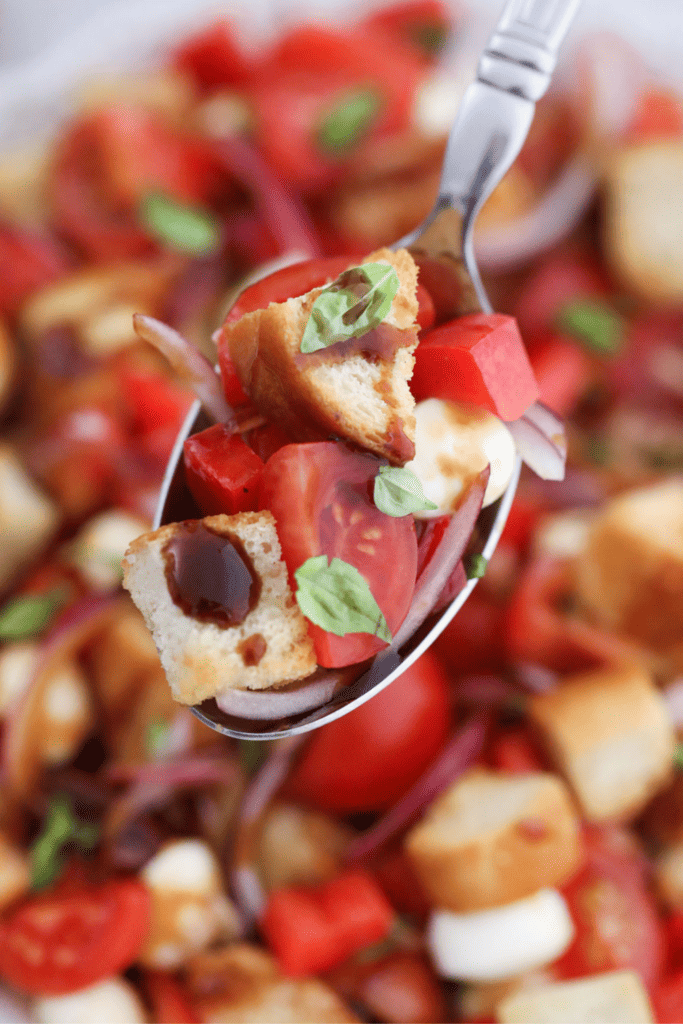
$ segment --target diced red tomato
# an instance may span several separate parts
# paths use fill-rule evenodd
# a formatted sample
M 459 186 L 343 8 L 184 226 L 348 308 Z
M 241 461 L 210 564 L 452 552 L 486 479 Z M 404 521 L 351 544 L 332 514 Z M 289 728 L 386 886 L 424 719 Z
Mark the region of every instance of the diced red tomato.
M 547 765 L 531 736 L 526 728 L 522 726 L 502 728 L 492 740 L 490 757 L 494 767 L 500 770 L 512 773 L 521 773 L 547 770 Z
M 229 514 L 255 510 L 258 503 L 258 488 L 264 466 L 263 462 L 239 435 L 231 434 L 224 424 L 215 425 L 187 439 L 184 444 L 184 460 L 187 485 L 204 515 Z
M 296 297 L 332 281 L 355 261 L 347 256 L 335 256 L 304 261 L 287 266 L 256 282 L 241 293 L 228 314 L 226 320 L 229 324 L 239 319 L 246 313 L 265 308 L 272 302 L 284 302 L 289 298 Z
M 199 138 L 185 136 L 168 128 L 146 110 L 128 105 L 111 107 L 99 112 L 93 119 L 93 132 L 101 157 L 102 172 L 113 196 L 123 203 L 135 205 L 148 193 L 160 191 L 178 201 L 192 204 L 204 202 L 209 198 L 216 182 L 217 170 L 209 146 Z
M 578 400 L 585 392 L 593 375 L 593 364 L 589 356 L 576 342 L 558 335 L 550 334 L 542 340 L 535 343 L 530 353 L 530 360 L 539 388 L 542 401 L 561 416 L 566 416 L 572 411 Z
M 350 871 L 317 888 L 290 888 L 275 890 L 271 894 L 259 925 L 284 974 L 295 977 L 316 974 L 343 962 L 353 953 L 383 939 L 392 928 L 395 915 L 383 892 L 371 876 L 363 871 Z
M 24 299 L 37 290 L 66 273 L 69 266 L 66 256 L 56 241 L 47 235 L 13 226 L 0 224 L 0 277 L 2 284 L 0 291 L 0 315 L 14 314 Z
M 474 404 L 485 408 L 508 421 L 518 418 L 539 396 L 539 390 L 514 318 L 498 314 L 473 314 L 450 322 L 429 332 L 421 339 L 415 354 L 415 369 L 410 385 L 417 401 L 431 397 Z
M 560 251 L 550 256 L 544 256 L 536 270 L 527 281 L 522 290 L 514 311 L 522 336 L 531 342 L 538 336 L 553 330 L 556 316 L 563 305 L 576 299 L 603 297 L 610 294 L 611 288 L 604 273 L 597 264 L 593 253 Z
M 425 922 L 432 908 L 430 901 L 426 894 L 409 858 L 403 848 L 400 846 L 393 849 L 380 851 L 377 857 L 372 864 L 372 870 L 379 883 L 398 912 L 408 915 L 419 922 Z
M 356 453 L 337 441 L 289 445 L 279 450 L 267 463 L 261 478 L 259 508 L 270 510 L 275 517 L 284 560 L 295 590 L 294 572 L 309 558 L 325 554 L 330 559 L 337 557 L 354 566 L 366 580 L 392 634 L 399 628 L 409 608 L 414 587 L 417 562 L 417 545 L 412 516 L 394 518 L 381 512 L 372 502 L 372 485 L 380 464 L 374 457 Z M 340 637 L 311 623 L 309 629 L 315 643 L 317 662 L 326 667 L 339 667 L 363 661 L 385 647 L 385 642 L 369 633 L 350 633 Z M 387 572 L 387 558 L 400 568 L 400 572 Z
M 208 91 L 220 88 L 243 85 L 251 80 L 253 73 L 253 66 L 237 41 L 235 31 L 231 23 L 225 19 L 219 19 L 202 31 L 190 37 L 176 50 L 175 61 L 178 68 L 191 76 L 199 86 Z
M 621 829 L 585 829 L 586 864 L 563 890 L 576 927 L 576 936 L 572 944 L 553 967 L 561 978 L 577 978 L 607 971 L 629 969 L 639 973 L 647 987 L 652 989 L 661 977 L 664 955 L 663 936 L 655 901 L 647 889 L 642 867 L 642 857 L 635 847 L 635 840 Z
M 494 671 L 502 667 L 504 659 L 502 631 L 503 611 L 478 586 L 435 642 L 435 649 L 453 673 L 458 675 Z
M 55 888 L 29 897 L 0 920 L 0 977 L 18 990 L 32 995 L 53 996 L 71 993 L 126 970 L 135 960 L 146 936 L 150 920 L 150 895 L 144 886 L 135 879 L 111 879 L 101 885 L 67 880 Z
M 387 955 L 364 962 L 349 962 L 335 972 L 330 980 L 333 986 L 347 1002 L 364 1007 L 367 1012 L 364 1016 L 391 1024 L 431 1024 L 448 1019 L 444 993 L 440 984 L 424 955 L 414 952 L 395 950 Z
M 287 788 L 292 797 L 330 811 L 341 812 L 379 810 L 391 805 L 416 781 L 436 756 L 447 736 L 451 722 L 449 703 L 449 679 L 441 663 L 429 650 L 387 688 L 349 714 L 327 725 L 313 734 L 291 775 Z
M 418 311 L 416 319 L 419 326 L 420 331 L 426 332 L 432 328 L 436 321 L 436 311 L 434 302 L 426 287 L 418 280 L 417 291 Z
M 246 439 L 249 445 L 259 458 L 265 463 L 278 451 L 286 445 L 291 444 L 291 438 L 279 427 L 273 424 L 266 424 L 249 432 Z
M 650 87 L 641 96 L 634 116 L 625 133 L 630 141 L 641 141 L 666 138 L 680 138 L 683 134 L 683 103 L 680 96 L 672 90 L 664 87 Z
M 453 8 L 438 0 L 399 0 L 399 2 L 383 8 L 372 14 L 366 21 L 366 25 L 383 30 L 395 39 L 410 46 L 424 59 L 430 62 L 436 59 L 446 44 L 453 27 Z
M 501 542 L 511 547 L 516 551 L 521 552 L 526 550 L 543 509 L 538 502 L 523 496 L 518 493 L 514 499 L 501 536 Z
M 195 1012 L 190 1002 L 189 998 L 173 975 L 160 971 L 149 971 L 145 973 L 144 982 L 145 988 L 152 1006 L 153 1018 L 156 1024 L 200 1024 L 200 1018 Z
M 683 971 L 683 913 L 679 912 L 675 912 L 666 917 L 663 923 L 667 955 L 667 971 L 674 972 Z
M 652 994 L 652 1003 L 658 1024 L 679 1024 L 683 1019 L 683 970 L 675 974 L 665 977 L 654 990 Z
M 173 381 L 158 373 L 138 369 L 128 366 L 121 369 L 120 376 L 122 392 L 129 410 L 131 432 L 136 438 L 162 427 L 169 426 L 177 433 L 193 401 L 192 395 Z

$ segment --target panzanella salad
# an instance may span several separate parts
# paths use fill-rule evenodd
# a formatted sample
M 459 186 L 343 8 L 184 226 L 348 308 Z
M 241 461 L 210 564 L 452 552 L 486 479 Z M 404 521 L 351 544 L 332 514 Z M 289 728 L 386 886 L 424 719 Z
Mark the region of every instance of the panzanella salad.
M 418 282 L 418 267 L 407 250 L 381 249 L 356 263 L 334 258 L 289 266 L 243 292 L 218 333 L 221 379 L 227 401 L 221 421 L 184 442 L 186 483 L 202 516 L 164 526 L 133 541 L 124 559 L 124 582 L 151 630 L 176 700 L 193 705 L 233 690 L 255 690 L 320 682 L 323 671 L 362 665 L 385 648 L 402 645 L 429 614 L 445 606 L 471 577 L 485 572 L 482 556 L 464 557 L 479 511 L 502 496 L 514 472 L 517 448 L 546 476 L 561 475 L 564 455 L 562 424 L 538 403 L 539 391 L 515 320 L 508 316 L 475 314 L 440 324 L 435 302 Z M 173 332 L 146 318 L 138 318 L 139 332 L 154 341 Z

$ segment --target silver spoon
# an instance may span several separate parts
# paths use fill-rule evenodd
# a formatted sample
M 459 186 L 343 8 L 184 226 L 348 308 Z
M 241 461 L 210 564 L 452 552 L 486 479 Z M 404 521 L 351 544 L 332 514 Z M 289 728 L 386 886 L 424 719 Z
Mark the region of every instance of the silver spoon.
M 476 79 L 466 90 L 448 141 L 438 198 L 431 214 L 421 226 L 393 246 L 409 248 L 418 263 L 427 259 L 438 263 L 441 274 L 452 282 L 452 316 L 493 311 L 483 288 L 474 256 L 473 227 L 478 211 L 516 158 L 528 133 L 536 103 L 548 88 L 560 46 L 582 0 L 509 0 L 480 60 Z M 202 722 L 225 735 L 244 740 L 279 739 L 313 730 L 352 711 L 395 680 L 428 649 L 466 601 L 478 581 L 471 579 L 446 609 L 427 623 L 397 651 L 381 652 L 363 674 L 318 707 L 284 718 L 255 719 L 225 714 L 212 698 L 190 709 Z M 176 441 L 163 482 L 153 527 L 198 516 L 183 480 L 183 443 L 187 437 L 211 425 L 197 401 L 190 411 Z M 496 548 L 515 494 L 521 466 L 519 458 L 512 480 L 499 500 L 479 513 L 474 549 L 488 560 Z

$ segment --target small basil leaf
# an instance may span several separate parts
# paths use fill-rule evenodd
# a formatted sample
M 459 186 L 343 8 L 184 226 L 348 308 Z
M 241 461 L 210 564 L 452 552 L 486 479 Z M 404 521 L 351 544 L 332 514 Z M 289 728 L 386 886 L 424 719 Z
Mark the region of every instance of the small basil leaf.
M 559 330 L 577 340 L 592 352 L 603 355 L 613 354 L 619 350 L 624 340 L 625 328 L 623 319 L 606 303 L 591 299 L 581 299 L 566 303 L 561 307 L 556 316 L 555 323 Z
M 376 91 L 369 89 L 358 89 L 345 94 L 325 116 L 318 127 L 316 139 L 319 148 L 325 153 L 337 157 L 342 156 L 352 151 L 370 129 L 381 108 L 381 98 Z
M 7 602 L 0 611 L 0 640 L 20 640 L 35 636 L 43 630 L 65 599 L 64 591 L 58 588 L 43 595 L 27 595 L 14 598 Z
M 481 554 L 473 554 L 466 560 L 465 564 L 466 574 L 468 579 L 480 579 L 485 575 L 488 563 L 487 559 Z
M 50 884 L 61 872 L 63 864 L 62 848 L 73 837 L 78 824 L 74 816 L 70 803 L 66 797 L 59 796 L 54 798 L 49 807 L 42 831 L 31 848 L 31 882 L 33 890 L 43 888 Z
M 264 759 L 266 754 L 264 742 L 256 741 L 239 740 L 239 758 L 241 766 L 247 776 L 252 776 L 260 766 Z
M 310 558 L 294 573 L 298 585 L 296 599 L 303 614 L 313 623 L 338 636 L 356 632 L 374 635 L 387 642 L 391 642 L 391 635 L 384 617 L 371 592 L 367 581 L 355 567 L 334 556 L 329 566 L 326 554 Z
M 153 760 L 163 756 L 165 752 L 170 729 L 167 723 L 160 720 L 149 722 L 145 730 L 144 739 L 144 747 L 147 758 Z
M 427 21 L 410 25 L 409 33 L 414 43 L 429 57 L 436 57 L 445 47 L 451 31 L 447 23 L 436 21 Z
M 392 302 L 400 287 L 398 275 L 391 265 L 382 263 L 369 263 L 346 270 L 333 282 L 321 291 L 314 303 L 304 331 L 300 347 L 301 353 L 311 353 L 350 338 L 359 337 L 378 327 L 390 311 Z
M 674 753 L 673 759 L 674 767 L 679 771 L 683 770 L 683 743 L 679 743 Z
M 142 201 L 139 211 L 140 220 L 145 228 L 161 242 L 187 254 L 196 256 L 214 254 L 220 246 L 221 239 L 219 226 L 213 216 L 205 211 L 183 205 L 165 195 L 156 193 L 147 196 Z
M 375 478 L 373 496 L 375 505 L 379 510 L 392 517 L 401 517 L 405 515 L 427 510 L 435 510 L 439 507 L 424 496 L 421 480 L 408 469 L 391 466 L 381 466 L 378 474 Z

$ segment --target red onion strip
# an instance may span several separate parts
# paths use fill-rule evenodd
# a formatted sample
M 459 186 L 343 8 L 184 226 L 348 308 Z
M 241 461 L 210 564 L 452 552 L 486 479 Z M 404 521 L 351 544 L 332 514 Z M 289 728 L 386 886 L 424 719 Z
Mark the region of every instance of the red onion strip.
M 558 673 L 541 665 L 529 663 L 518 663 L 515 667 L 515 676 L 519 683 L 528 693 L 547 693 L 556 687 L 560 677 Z
M 471 535 L 481 508 L 491 468 L 487 467 L 473 482 L 465 499 L 456 511 L 437 546 L 417 579 L 412 603 L 405 619 L 393 638 L 389 650 L 397 650 L 415 633 L 432 611 L 446 584 L 461 559 Z
M 540 402 L 536 402 L 518 419 L 506 424 L 512 435 L 518 450 L 525 463 L 539 476 L 545 480 L 560 480 L 564 478 L 567 447 L 562 421 L 547 407 Z
M 320 248 L 313 225 L 303 205 L 287 192 L 280 181 L 253 146 L 237 135 L 216 143 L 215 150 L 217 157 L 230 173 L 236 178 L 252 193 L 255 203 L 282 251 L 295 251 L 300 254 L 299 259 L 307 259 L 320 255 Z
M 331 699 L 338 687 L 348 680 L 348 670 L 332 671 L 321 670 L 315 673 L 316 678 L 308 683 L 304 680 L 300 685 L 294 688 L 264 690 L 260 691 L 246 690 L 230 690 L 216 697 L 217 706 L 226 714 L 257 720 L 265 720 L 278 719 L 305 712 L 320 706 Z
M 201 402 L 208 415 L 216 422 L 234 425 L 234 413 L 226 401 L 219 376 L 207 358 L 176 331 L 160 321 L 142 314 L 135 314 L 133 318 L 134 327 L 138 336 L 158 349 L 167 360 L 179 378 L 190 385 Z
M 484 744 L 490 717 L 483 712 L 471 718 L 450 740 L 424 774 L 409 790 L 400 801 L 393 806 L 383 818 L 350 844 L 347 853 L 347 861 L 357 861 L 373 853 L 409 824 L 419 813 L 473 764 Z
M 519 701 L 522 696 L 519 689 L 510 681 L 500 676 L 492 675 L 477 675 L 467 676 L 457 681 L 453 686 L 452 692 L 456 702 L 471 705 L 479 709 L 488 708 L 498 708 L 503 705 Z
M 268 806 L 288 775 L 294 755 L 303 741 L 302 735 L 285 738 L 272 744 L 268 758 L 252 779 L 244 795 L 240 813 L 238 832 L 235 839 L 233 865 L 231 876 L 232 887 L 238 909 L 247 925 L 259 919 L 266 904 L 266 896 L 253 864 L 254 846 L 260 822 Z

